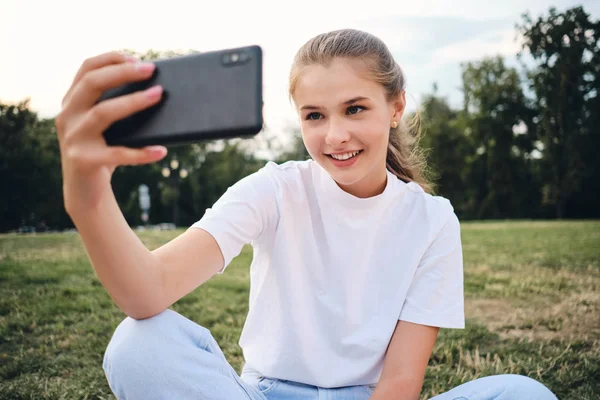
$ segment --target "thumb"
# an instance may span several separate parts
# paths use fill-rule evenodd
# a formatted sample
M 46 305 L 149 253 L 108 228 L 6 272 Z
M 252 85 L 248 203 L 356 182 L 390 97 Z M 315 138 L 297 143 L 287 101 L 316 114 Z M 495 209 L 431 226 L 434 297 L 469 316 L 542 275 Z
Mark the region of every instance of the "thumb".
M 167 153 L 167 148 L 163 146 L 148 146 L 141 149 L 138 149 L 121 146 L 122 147 L 114 147 L 111 151 L 110 159 L 117 165 L 140 165 L 147 164 L 158 161 L 165 157 Z

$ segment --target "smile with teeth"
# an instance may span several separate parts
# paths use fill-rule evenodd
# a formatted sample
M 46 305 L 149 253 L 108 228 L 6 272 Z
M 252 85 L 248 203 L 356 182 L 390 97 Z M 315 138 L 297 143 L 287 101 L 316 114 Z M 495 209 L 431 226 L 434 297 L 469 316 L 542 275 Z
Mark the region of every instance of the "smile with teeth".
M 351 158 L 357 156 L 360 152 L 361 154 L 362 150 L 358 150 L 358 151 L 351 152 L 338 154 L 328 154 L 328 156 L 333 158 L 337 160 L 343 161 Z

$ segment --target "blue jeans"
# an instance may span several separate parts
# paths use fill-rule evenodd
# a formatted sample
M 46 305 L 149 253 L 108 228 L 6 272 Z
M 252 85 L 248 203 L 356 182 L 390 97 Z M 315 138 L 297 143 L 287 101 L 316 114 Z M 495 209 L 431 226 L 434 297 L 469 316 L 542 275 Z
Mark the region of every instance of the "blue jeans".
M 240 377 L 227 361 L 210 331 L 169 309 L 153 317 L 143 320 L 136 320 L 128 317 L 117 327 L 105 353 L 103 367 L 110 387 L 118 399 L 163 399 L 284 400 L 314 399 L 319 400 L 368 400 L 375 387 L 364 385 L 335 388 L 322 388 L 290 381 L 261 377 L 255 372 L 244 368 Z M 545 386 L 532 379 L 517 375 L 499 375 L 479 379 L 459 386 L 450 391 L 435 397 L 434 400 L 485 400 L 489 399 L 502 400 L 514 399 L 543 400 L 556 398 Z

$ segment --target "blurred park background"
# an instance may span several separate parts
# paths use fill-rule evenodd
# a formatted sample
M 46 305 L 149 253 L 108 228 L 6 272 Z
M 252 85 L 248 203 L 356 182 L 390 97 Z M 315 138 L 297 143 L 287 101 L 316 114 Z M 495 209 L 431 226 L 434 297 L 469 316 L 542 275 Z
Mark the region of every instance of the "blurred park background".
M 561 10 L 552 9 L 539 16 L 525 15 L 515 22 L 515 35 L 520 37 L 522 48 L 518 56 L 522 63 L 509 67 L 502 56 L 492 56 L 460 64 L 460 89 L 463 99 L 463 106 L 455 107 L 437 92 L 436 76 L 431 76 L 431 91 L 423 94 L 421 106 L 424 136 L 421 147 L 430 151 L 430 163 L 437 176 L 438 193 L 452 201 L 460 220 L 523 218 L 599 218 L 598 195 L 600 191 L 600 135 L 598 130 L 600 125 L 600 76 L 599 21 L 590 16 L 582 6 Z M 249 140 L 218 141 L 171 148 L 165 162 L 141 167 L 120 167 L 114 175 L 114 190 L 126 218 L 132 226 L 143 225 L 139 199 L 139 185 L 148 185 L 150 200 L 149 224 L 170 223 L 180 226 L 188 226 L 199 219 L 207 208 L 234 182 L 263 166 L 267 160 L 281 161 L 307 158 L 295 123 L 276 135 L 266 131 Z M 17 103 L 0 103 L 0 194 L 1 211 L 0 232 L 37 229 L 62 230 L 73 227 L 63 207 L 59 151 L 53 118 L 41 118 L 25 99 Z M 138 57 L 149 58 L 172 56 L 177 52 L 147 50 L 141 53 L 132 50 Z
M 467 319 L 467 330 L 442 332 L 428 370 L 423 396 L 432 395 L 467 380 L 493 373 L 521 373 L 545 382 L 562 399 L 596 399 L 600 397 L 600 156 L 600 20 L 585 3 L 559 8 L 547 6 L 543 13 L 531 14 L 526 9 L 514 23 L 514 36 L 520 47 L 514 58 L 494 54 L 459 63 L 459 105 L 438 89 L 444 84 L 431 75 L 428 91 L 419 95 L 423 132 L 422 147 L 428 151 L 438 194 L 450 199 L 463 225 Z M 59 149 L 53 119 L 38 112 L 27 97 L 19 101 L 4 101 L 0 87 L 0 211 L 0 347 L 0 399 L 51 398 L 111 398 L 101 370 L 101 354 L 123 314 L 113 304 L 95 276 L 63 204 Z M 230 185 L 270 162 L 307 159 L 297 125 L 291 124 L 276 134 L 268 127 L 253 139 L 205 142 L 171 148 L 164 162 L 138 167 L 119 167 L 115 172 L 112 186 L 125 217 L 149 248 L 159 247 L 196 222 Z M 173 308 L 211 329 L 238 372 L 242 362 L 237 340 L 247 312 L 248 270 L 252 250 L 246 249 L 224 276 L 217 277 L 177 303 Z M 115 48 L 149 59 L 186 53 L 178 50 Z M 145 215 L 141 208 L 140 185 L 147 187 L 150 208 Z

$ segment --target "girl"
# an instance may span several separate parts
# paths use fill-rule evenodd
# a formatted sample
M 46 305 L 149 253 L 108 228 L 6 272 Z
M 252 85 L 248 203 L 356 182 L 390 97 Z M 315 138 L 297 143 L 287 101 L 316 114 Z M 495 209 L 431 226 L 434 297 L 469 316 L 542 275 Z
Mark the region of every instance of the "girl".
M 105 354 L 103 365 L 110 387 L 119 399 L 224 399 L 228 400 L 357 399 L 418 399 L 428 361 L 440 327 L 464 328 L 463 267 L 459 222 L 448 199 L 432 195 L 423 173 L 424 166 L 402 118 L 405 108 L 405 77 L 384 43 L 367 33 L 350 29 L 324 33 L 308 41 L 297 53 L 291 70 L 289 91 L 300 117 L 303 141 L 312 159 L 279 165 L 271 163 L 232 186 L 197 223 L 176 239 L 150 252 L 128 226 L 111 191 L 110 178 L 115 166 L 151 163 L 164 158 L 167 149 L 159 146 L 137 149 L 106 147 L 101 133 L 114 121 L 155 104 L 161 98 L 161 87 L 94 104 L 104 90 L 127 82 L 146 79 L 152 74 L 153 64 L 136 62 L 119 53 L 104 54 L 84 61 L 63 101 L 63 109 L 56 120 L 63 166 L 65 207 L 78 229 L 97 275 L 117 305 L 129 316 L 117 328 Z M 226 359 L 208 330 L 167 308 L 226 267 L 247 242 L 253 245 L 249 313 L 239 342 L 246 362 L 240 377 Z M 483 378 L 460 386 L 434 399 L 556 399 L 544 385 L 523 376 L 508 375 Z

